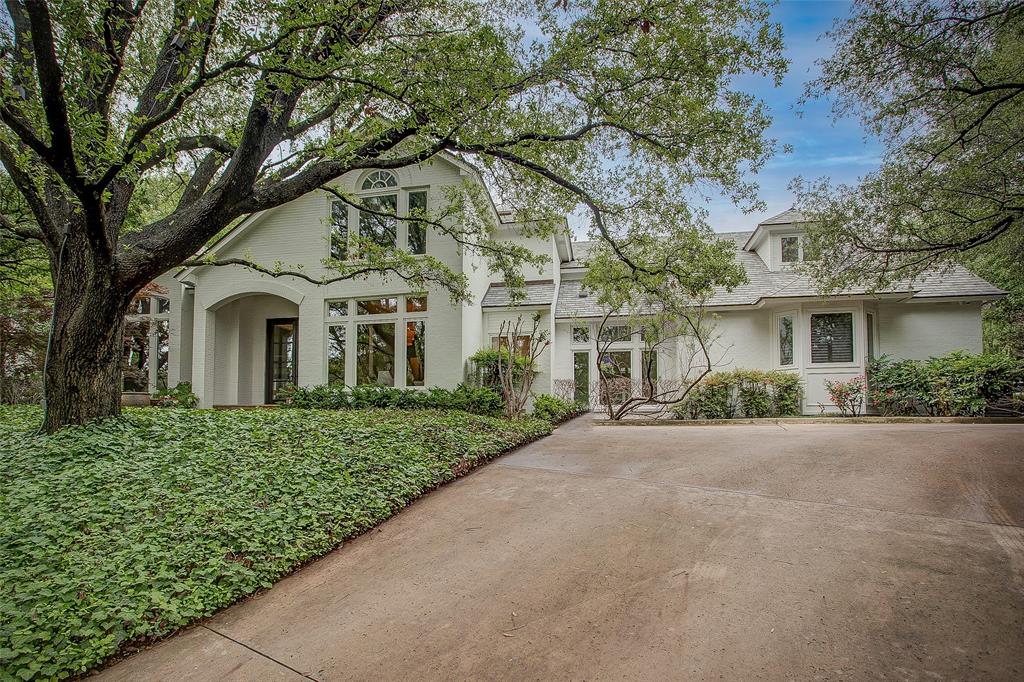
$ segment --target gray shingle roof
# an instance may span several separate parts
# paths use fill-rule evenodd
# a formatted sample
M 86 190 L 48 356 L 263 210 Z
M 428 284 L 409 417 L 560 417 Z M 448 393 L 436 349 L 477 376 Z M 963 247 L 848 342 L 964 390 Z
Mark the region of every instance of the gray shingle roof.
M 748 282 L 730 291 L 718 290 L 707 305 L 715 306 L 754 305 L 766 298 L 816 297 L 820 295 L 813 281 L 805 275 L 787 270 L 772 272 L 755 252 L 741 249 L 752 232 L 718 233 L 719 238 L 732 241 L 737 245 L 736 258 L 746 271 Z M 913 291 L 913 298 L 973 296 L 997 297 L 1006 293 L 958 265 L 944 270 L 930 273 L 912 285 L 901 283 L 882 293 L 900 293 Z M 604 312 L 593 296 L 580 297 L 580 284 L 578 280 L 563 279 L 560 286 L 555 317 L 598 317 Z M 847 295 L 867 294 L 866 287 L 842 292 Z
M 517 301 L 517 305 L 550 305 L 554 303 L 555 286 L 552 280 L 537 280 L 525 282 L 525 298 Z M 503 283 L 492 283 L 481 302 L 482 307 L 506 307 L 512 305 L 512 290 Z
M 759 225 L 774 225 L 807 222 L 806 215 L 792 208 L 790 208 L 759 223 Z

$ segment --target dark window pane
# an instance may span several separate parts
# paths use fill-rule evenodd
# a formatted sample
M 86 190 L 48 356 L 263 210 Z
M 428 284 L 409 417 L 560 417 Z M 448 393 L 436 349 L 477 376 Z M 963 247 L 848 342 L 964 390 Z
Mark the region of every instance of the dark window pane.
M 149 322 L 127 320 L 125 327 L 124 363 L 123 372 L 123 390 L 130 392 L 149 392 Z
M 517 355 L 524 357 L 529 357 L 531 352 L 531 337 L 527 335 L 516 336 L 515 345 Z M 508 350 L 508 337 L 503 336 L 492 338 L 492 348 L 496 350 Z
M 395 373 L 395 336 L 396 326 L 393 322 L 384 324 L 357 324 L 357 383 L 393 386 Z
M 793 318 L 789 316 L 779 317 L 779 340 L 780 352 L 779 361 L 780 365 L 785 366 L 794 364 L 794 346 L 793 323 Z
M 612 342 L 629 341 L 631 337 L 631 332 L 627 326 L 620 324 L 607 325 L 600 329 L 599 337 L 599 341 L 604 342 Z
M 340 201 L 334 201 L 331 206 L 330 258 L 341 260 L 345 260 L 348 256 L 348 205 Z
M 574 376 L 575 388 L 574 401 L 580 404 L 589 404 L 590 377 L 590 356 L 589 352 L 578 352 L 573 354 L 574 366 Z
M 413 321 L 406 324 L 406 363 L 407 371 L 406 382 L 407 386 L 423 386 L 425 375 L 425 321 Z
M 782 237 L 781 241 L 782 247 L 782 262 L 799 262 L 799 237 Z
M 138 297 L 133 299 L 128 308 L 128 314 L 149 314 L 151 309 L 149 297 Z
M 271 327 L 269 337 L 271 360 L 269 402 L 277 402 L 280 388 L 295 382 L 295 322 L 275 322 Z
M 334 317 L 343 317 L 348 315 L 348 301 L 333 301 L 328 303 L 328 308 L 329 316 Z
M 588 343 L 590 340 L 589 328 L 585 326 L 577 326 L 572 328 L 572 339 L 573 343 Z
M 328 326 L 328 384 L 344 384 L 345 375 L 346 327 L 342 325 Z
M 866 324 L 867 356 L 869 360 L 875 358 L 874 339 L 874 315 L 871 313 L 866 313 Z
M 157 389 L 168 389 L 169 340 L 169 324 L 168 320 L 158 320 L 155 324 L 157 334 L 155 338 L 157 345 L 155 349 L 151 349 L 151 354 L 155 354 L 157 361 Z
M 406 296 L 406 312 L 422 312 L 427 310 L 427 296 Z
M 411 254 L 426 254 L 426 225 L 421 222 L 410 221 L 408 225 L 408 247 Z M 424 217 L 427 207 L 427 193 L 424 191 L 418 191 L 409 193 L 409 215 L 413 217 Z
M 170 301 L 164 298 L 157 298 L 158 306 L 158 313 L 166 313 L 170 312 L 171 308 Z
M 642 366 L 641 366 L 643 389 L 644 396 L 649 398 L 658 391 L 658 369 L 657 354 L 655 351 L 643 350 L 641 360 Z
M 367 299 L 357 301 L 357 314 L 362 315 L 382 314 L 395 313 L 399 310 L 396 296 L 388 298 Z
M 853 334 L 852 313 L 830 313 L 811 315 L 811 363 L 853 362 Z
M 397 221 L 394 215 L 397 210 L 397 194 L 365 198 L 362 203 L 369 209 L 378 213 L 372 213 L 365 211 L 360 211 L 360 236 L 379 246 L 387 248 L 395 248 L 397 241 Z
M 610 400 L 614 404 L 620 403 L 629 398 L 632 389 L 631 376 L 631 351 L 612 351 L 601 355 L 599 368 L 603 381 L 603 388 L 601 398 L 602 403 L 606 403 Z

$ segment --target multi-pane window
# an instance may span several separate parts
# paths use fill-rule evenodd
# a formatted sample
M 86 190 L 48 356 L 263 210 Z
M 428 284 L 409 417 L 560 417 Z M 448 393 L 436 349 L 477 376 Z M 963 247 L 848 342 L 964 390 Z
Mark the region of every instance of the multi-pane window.
M 811 339 L 811 363 L 827 363 L 852 362 L 854 357 L 853 340 L 853 313 L 824 313 L 811 315 L 810 327 Z
M 572 342 L 575 344 L 586 344 L 590 342 L 590 331 L 588 326 L 584 325 L 580 325 L 572 327 Z
M 421 294 L 400 296 L 389 296 L 328 302 L 327 357 L 329 383 L 370 384 L 388 386 L 425 386 L 427 297 Z M 354 347 L 347 346 L 354 340 Z
M 514 344 L 516 355 L 523 357 L 529 357 L 531 354 L 531 336 L 527 335 L 515 336 Z M 496 336 L 491 339 L 492 350 L 507 350 L 509 343 L 507 336 Z
M 409 190 L 399 189 L 396 175 L 387 171 L 375 171 L 367 175 L 359 189 L 367 194 L 351 201 L 331 201 L 330 218 L 330 239 L 329 256 L 336 260 L 357 259 L 361 256 L 356 247 L 360 243 L 387 249 L 405 248 L 412 254 L 421 255 L 426 253 L 428 192 L 425 188 Z
M 123 390 L 129 392 L 153 392 L 167 387 L 169 354 L 169 321 L 170 303 L 168 299 L 156 296 L 135 297 L 129 306 L 126 318 L 124 341 Z
M 787 315 L 778 317 L 779 349 L 779 366 L 789 366 L 794 364 L 794 321 L 792 315 Z
M 410 220 L 407 227 L 408 231 L 407 240 L 409 252 L 417 255 L 426 254 L 426 223 L 416 220 Z M 413 191 L 408 194 L 408 215 L 414 218 L 425 218 L 427 207 L 427 191 Z

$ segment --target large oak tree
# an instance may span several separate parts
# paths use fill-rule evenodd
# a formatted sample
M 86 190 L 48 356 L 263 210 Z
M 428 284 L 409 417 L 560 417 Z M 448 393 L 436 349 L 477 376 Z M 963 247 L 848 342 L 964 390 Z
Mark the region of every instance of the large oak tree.
M 745 71 L 781 77 L 781 37 L 760 0 L 605 1 L 332 0 L 5 0 L 9 19 L 0 23 L 0 161 L 29 209 L 31 221 L 0 215 L 0 230 L 42 243 L 48 255 L 55 296 L 46 379 L 46 430 L 118 413 L 124 311 L 132 296 L 154 277 L 193 258 L 211 238 L 239 219 L 317 190 L 350 170 L 408 166 L 448 152 L 476 165 L 497 197 L 542 231 L 557 229 L 550 218 L 584 204 L 594 231 L 633 272 L 670 272 L 681 263 L 675 242 L 692 251 L 694 240 L 673 240 L 673 235 L 707 234 L 700 212 L 689 208 L 693 189 L 717 188 L 748 206 L 755 198 L 742 173 L 763 163 L 772 145 L 761 136 L 768 122 L 759 102 L 732 87 L 732 76 Z M 452 196 L 454 208 L 439 216 L 418 216 L 481 254 L 512 281 L 529 254 L 494 239 L 479 196 L 468 190 Z M 377 272 L 447 287 L 460 297 L 459 277 L 436 261 L 383 251 L 371 253 L 359 264 L 331 262 L 332 278 L 358 277 Z M 667 238 L 658 254 L 631 248 L 634 226 Z M 252 263 L 272 276 L 310 277 L 301 270 Z

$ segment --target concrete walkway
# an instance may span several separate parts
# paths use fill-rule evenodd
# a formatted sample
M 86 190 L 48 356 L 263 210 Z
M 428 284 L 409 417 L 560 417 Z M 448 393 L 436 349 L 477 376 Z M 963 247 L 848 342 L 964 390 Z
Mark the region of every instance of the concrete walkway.
M 583 418 L 558 429 L 555 434 L 431 494 L 391 520 L 256 597 L 101 673 L 105 680 L 685 679 L 690 680 L 1024 679 L 1024 425 L 822 425 L 707 427 L 594 427 Z

